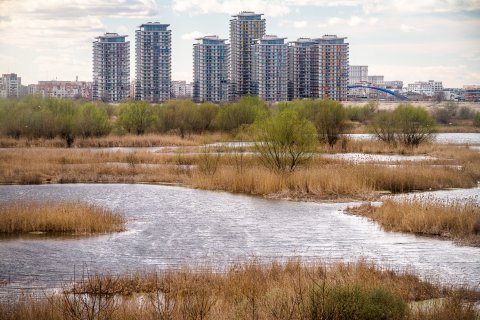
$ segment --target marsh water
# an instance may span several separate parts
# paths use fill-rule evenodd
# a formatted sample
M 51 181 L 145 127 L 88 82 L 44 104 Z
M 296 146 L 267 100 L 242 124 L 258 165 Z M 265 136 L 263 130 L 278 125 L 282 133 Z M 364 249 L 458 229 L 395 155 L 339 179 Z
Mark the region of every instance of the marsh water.
M 299 256 L 302 260 L 319 262 L 352 261 L 361 258 L 395 269 L 409 268 L 421 276 L 434 281 L 479 287 L 480 283 L 480 248 L 458 246 L 449 241 L 398 233 L 383 232 L 376 224 L 364 218 L 344 214 L 341 210 L 356 203 L 316 203 L 269 200 L 249 196 L 168 186 L 140 185 L 72 184 L 68 185 L 0 186 L 0 202 L 25 199 L 47 201 L 69 200 L 93 203 L 124 215 L 128 220 L 127 231 L 118 233 L 81 238 L 20 236 L 0 238 L 0 296 L 33 288 L 42 289 L 58 287 L 74 278 L 74 269 L 77 277 L 84 271 L 91 273 L 119 273 L 136 270 L 147 271 L 178 268 L 191 266 L 220 268 L 255 257 L 261 261 L 282 260 Z M 466 199 L 480 204 L 480 188 L 463 190 L 444 191 L 432 194 L 441 199 L 447 197 Z

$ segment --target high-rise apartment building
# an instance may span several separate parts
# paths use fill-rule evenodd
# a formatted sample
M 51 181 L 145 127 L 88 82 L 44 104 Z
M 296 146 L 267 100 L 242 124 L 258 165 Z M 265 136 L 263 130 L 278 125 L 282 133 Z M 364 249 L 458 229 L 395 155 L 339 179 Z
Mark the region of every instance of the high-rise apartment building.
M 125 40 L 127 36 L 114 33 L 106 33 L 102 36 L 96 37 L 97 40 L 93 42 L 93 79 L 92 92 L 94 100 L 100 100 L 112 102 L 115 101 L 120 101 L 129 97 L 130 81 L 130 42 Z
M 194 101 L 199 102 L 209 101 L 214 102 L 223 102 L 228 100 L 229 49 L 225 39 L 221 39 L 217 36 L 206 36 L 206 37 L 195 39 L 199 41 L 194 46 L 194 67 L 193 79 L 194 84 L 193 97 Z
M 300 38 L 296 41 L 290 42 L 288 48 L 288 100 L 299 99 L 312 99 L 319 98 L 319 65 L 318 46 L 316 42 L 308 38 Z
M 338 37 L 335 35 L 325 35 L 321 38 L 315 39 L 318 44 L 319 52 L 319 85 L 320 95 L 329 99 L 341 101 L 347 100 L 348 88 L 347 90 L 349 74 L 349 44 L 345 42 L 346 37 Z
M 231 93 L 233 99 L 246 95 L 252 94 L 251 79 L 251 57 L 252 59 L 251 49 L 255 39 L 260 39 L 265 35 L 266 25 L 266 21 L 262 17 L 263 14 L 257 14 L 253 12 L 242 12 L 230 19 L 230 40 L 231 52 L 230 56 L 231 78 Z
M 169 24 L 162 24 L 158 22 L 149 22 L 140 26 L 136 33 L 136 45 L 135 49 L 136 59 L 136 82 L 135 99 L 140 100 L 148 100 L 154 102 L 162 102 L 170 99 L 171 85 L 171 30 L 168 30 Z
M 354 65 L 350 65 L 349 68 L 349 84 L 351 85 L 366 84 L 368 81 L 368 66 Z
M 256 41 L 252 48 L 252 94 L 257 95 L 265 101 L 285 101 L 288 97 L 288 46 L 284 42 L 285 38 L 280 38 L 276 36 L 267 35 Z
M 18 77 L 18 75 L 14 73 L 11 73 L 7 74 L 3 74 L 1 78 L 0 79 L 0 97 L 3 97 L 8 98 L 6 97 L 19 98 L 22 94 L 21 77 Z

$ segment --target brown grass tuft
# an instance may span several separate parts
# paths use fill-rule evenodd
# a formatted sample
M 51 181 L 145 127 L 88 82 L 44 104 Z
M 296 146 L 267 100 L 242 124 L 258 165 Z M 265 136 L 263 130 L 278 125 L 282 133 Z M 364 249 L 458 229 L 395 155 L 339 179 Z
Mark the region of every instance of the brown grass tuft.
M 34 232 L 57 233 L 73 233 L 77 234 L 92 233 L 118 232 L 124 230 L 126 221 L 122 216 L 113 213 L 105 209 L 93 205 L 78 203 L 57 203 L 51 204 L 36 202 L 10 202 L 0 206 L 0 233 L 25 233 Z
M 480 235 L 476 231 L 476 226 L 480 221 L 480 208 L 477 204 L 456 202 L 454 203 L 443 203 L 427 201 L 420 201 L 416 200 L 399 202 L 391 200 L 386 200 L 380 207 L 376 207 L 366 204 L 356 208 L 349 208 L 348 212 L 368 217 L 381 224 L 382 227 L 388 231 L 399 231 L 441 237 L 455 240 L 475 246 L 480 246 Z
M 22 298 L 14 303 L 0 302 L 0 319 L 58 319 L 71 318 L 86 319 L 295 319 L 420 319 L 431 318 L 436 314 L 447 313 L 453 315 L 472 315 L 472 303 L 464 299 L 460 289 L 443 288 L 424 281 L 411 273 L 390 270 L 362 261 L 352 263 L 320 264 L 305 264 L 298 261 L 263 264 L 254 261 L 233 266 L 223 272 L 189 269 L 159 273 L 137 273 L 117 276 L 107 275 L 88 276 L 65 289 L 63 293 L 51 296 L 46 299 Z M 442 298 L 446 302 L 441 304 L 429 304 L 428 307 L 408 307 L 407 303 L 414 301 Z M 470 295 L 475 294 L 479 298 L 478 291 L 469 290 Z

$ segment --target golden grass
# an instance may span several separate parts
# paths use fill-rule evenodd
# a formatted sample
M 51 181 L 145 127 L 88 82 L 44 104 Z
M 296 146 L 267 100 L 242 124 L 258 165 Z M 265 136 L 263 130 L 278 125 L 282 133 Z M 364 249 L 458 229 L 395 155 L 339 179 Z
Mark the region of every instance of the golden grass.
M 34 184 L 49 183 L 137 183 L 141 182 L 154 183 L 171 183 L 211 190 L 221 190 L 272 197 L 310 199 L 331 199 L 346 198 L 369 199 L 381 192 L 408 192 L 414 190 L 436 190 L 446 188 L 463 188 L 474 187 L 480 179 L 480 158 L 476 152 L 464 147 L 432 146 L 440 160 L 430 161 L 397 163 L 397 167 L 373 164 L 354 164 L 339 160 L 315 157 L 310 166 L 301 168 L 290 174 L 276 174 L 261 166 L 254 155 L 237 152 L 221 154 L 192 154 L 188 152 L 204 152 L 203 147 L 192 149 L 179 150 L 173 154 L 142 152 L 127 153 L 115 152 L 103 152 L 81 149 L 46 148 L 19 148 L 0 151 L 0 183 Z M 206 151 L 225 151 L 223 147 Z
M 126 221 L 122 216 L 113 213 L 105 209 L 93 205 L 78 203 L 70 203 L 66 202 L 56 203 L 26 202 L 9 202 L 0 206 L 0 233 L 27 233 L 34 232 L 57 233 L 72 233 L 76 234 L 93 233 L 119 232 L 124 230 Z
M 369 164 L 338 164 L 326 162 L 322 165 L 313 165 L 308 168 L 300 169 L 290 174 L 276 174 L 262 167 L 248 167 L 240 171 L 231 166 L 223 166 L 213 176 L 199 173 L 191 175 L 190 183 L 193 187 L 214 190 L 224 190 L 232 192 L 262 195 L 278 196 L 282 198 L 310 198 L 314 199 L 352 197 L 366 199 L 381 191 L 396 192 L 407 192 L 415 190 L 435 190 L 454 187 L 465 188 L 476 186 L 478 175 L 466 170 L 460 171 L 456 169 L 447 167 L 433 167 L 423 164 L 408 164 L 397 167 L 388 167 Z
M 376 207 L 366 204 L 356 208 L 349 208 L 348 212 L 368 217 L 379 223 L 386 231 L 398 231 L 425 235 L 438 236 L 459 241 L 474 246 L 480 246 L 480 207 L 472 203 L 459 203 L 461 202 L 450 203 L 434 202 L 426 200 L 407 200 L 400 202 L 391 200 L 387 200 L 380 207 Z
M 223 272 L 189 269 L 159 273 L 138 273 L 116 276 L 89 275 L 72 286 L 67 287 L 62 294 L 52 295 L 45 299 L 24 298 L 14 303 L 0 302 L 0 319 L 64 319 L 75 315 L 80 319 L 333 319 L 377 319 L 382 316 L 391 319 L 422 319 L 444 312 L 472 315 L 472 302 L 480 299 L 479 291 L 441 287 L 422 280 L 409 272 L 388 270 L 363 261 L 353 263 L 319 264 L 305 264 L 298 261 L 263 264 L 254 261 L 233 266 Z M 444 297 L 445 304 L 430 304 L 429 308 L 409 308 L 407 302 Z
M 208 133 L 204 134 L 197 134 L 187 135 L 183 140 L 180 136 L 169 134 L 156 134 L 134 135 L 130 134 L 118 136 L 119 135 L 110 135 L 102 137 L 86 138 L 77 137 L 74 142 L 73 146 L 80 148 L 111 147 L 145 147 L 168 146 L 193 146 L 202 144 L 230 140 L 231 136 L 225 133 Z M 65 141 L 59 138 L 51 139 L 37 138 L 39 139 L 22 138 L 18 139 L 2 136 L 0 139 L 0 147 L 65 147 Z

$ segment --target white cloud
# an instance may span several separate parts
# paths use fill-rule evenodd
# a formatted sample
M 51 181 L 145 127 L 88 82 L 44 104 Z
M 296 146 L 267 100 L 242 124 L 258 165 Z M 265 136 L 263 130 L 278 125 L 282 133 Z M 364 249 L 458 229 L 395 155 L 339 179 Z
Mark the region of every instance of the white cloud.
M 365 13 L 386 12 L 390 11 L 401 12 L 413 12 L 417 13 L 426 12 L 450 12 L 473 11 L 480 10 L 480 1 L 476 0 L 418 0 L 414 1 L 408 0 L 393 0 L 389 1 L 369 0 L 339 0 L 335 1 L 327 0 L 278 0 L 274 1 L 262 0 L 251 0 L 247 2 L 240 0 L 173 0 L 173 7 L 175 11 L 182 12 L 188 11 L 196 14 L 219 13 L 234 14 L 240 11 L 251 10 L 258 12 L 268 13 L 268 16 L 282 16 L 291 12 L 292 7 L 305 6 L 332 7 L 360 7 Z
M 410 32 L 419 32 L 424 30 L 422 29 L 414 26 L 403 24 L 401 24 L 400 29 L 403 32 L 409 33 Z
M 294 21 L 293 26 L 295 28 L 303 28 L 307 27 L 308 24 L 306 20 L 305 22 L 304 20 L 302 21 Z
M 283 20 L 278 24 L 282 27 L 290 28 L 292 27 L 296 29 L 301 29 L 306 28 L 309 24 L 309 22 L 304 20 L 297 21 L 287 20 Z
M 222 13 L 229 14 L 235 14 L 244 11 L 252 11 L 260 13 L 268 13 L 268 16 L 282 16 L 289 13 L 290 9 L 284 0 L 273 1 L 265 0 L 250 0 L 246 2 L 242 0 L 173 0 L 173 10 L 180 12 L 190 12 L 194 14 Z
M 137 17 L 154 16 L 159 14 L 158 6 L 155 0 L 85 0 L 46 0 L 42 1 L 34 0 L 24 0 L 20 1 L 14 0 L 2 0 L 0 3 L 0 12 L 6 16 L 11 16 L 18 13 L 46 20 L 53 17 L 54 18 L 63 17 L 65 18 L 91 16 L 104 17 Z
M 357 16 L 353 16 L 348 19 L 347 19 L 336 17 L 329 18 L 327 21 L 327 25 L 323 24 L 319 25 L 322 27 L 328 26 L 329 25 L 333 26 L 338 25 L 347 25 L 351 27 L 362 26 L 373 26 L 377 24 L 378 22 L 378 18 L 374 17 L 364 18 Z
M 193 31 L 193 32 L 182 34 L 181 39 L 183 40 L 192 41 L 198 38 L 205 36 L 206 34 L 202 32 L 198 31 Z

